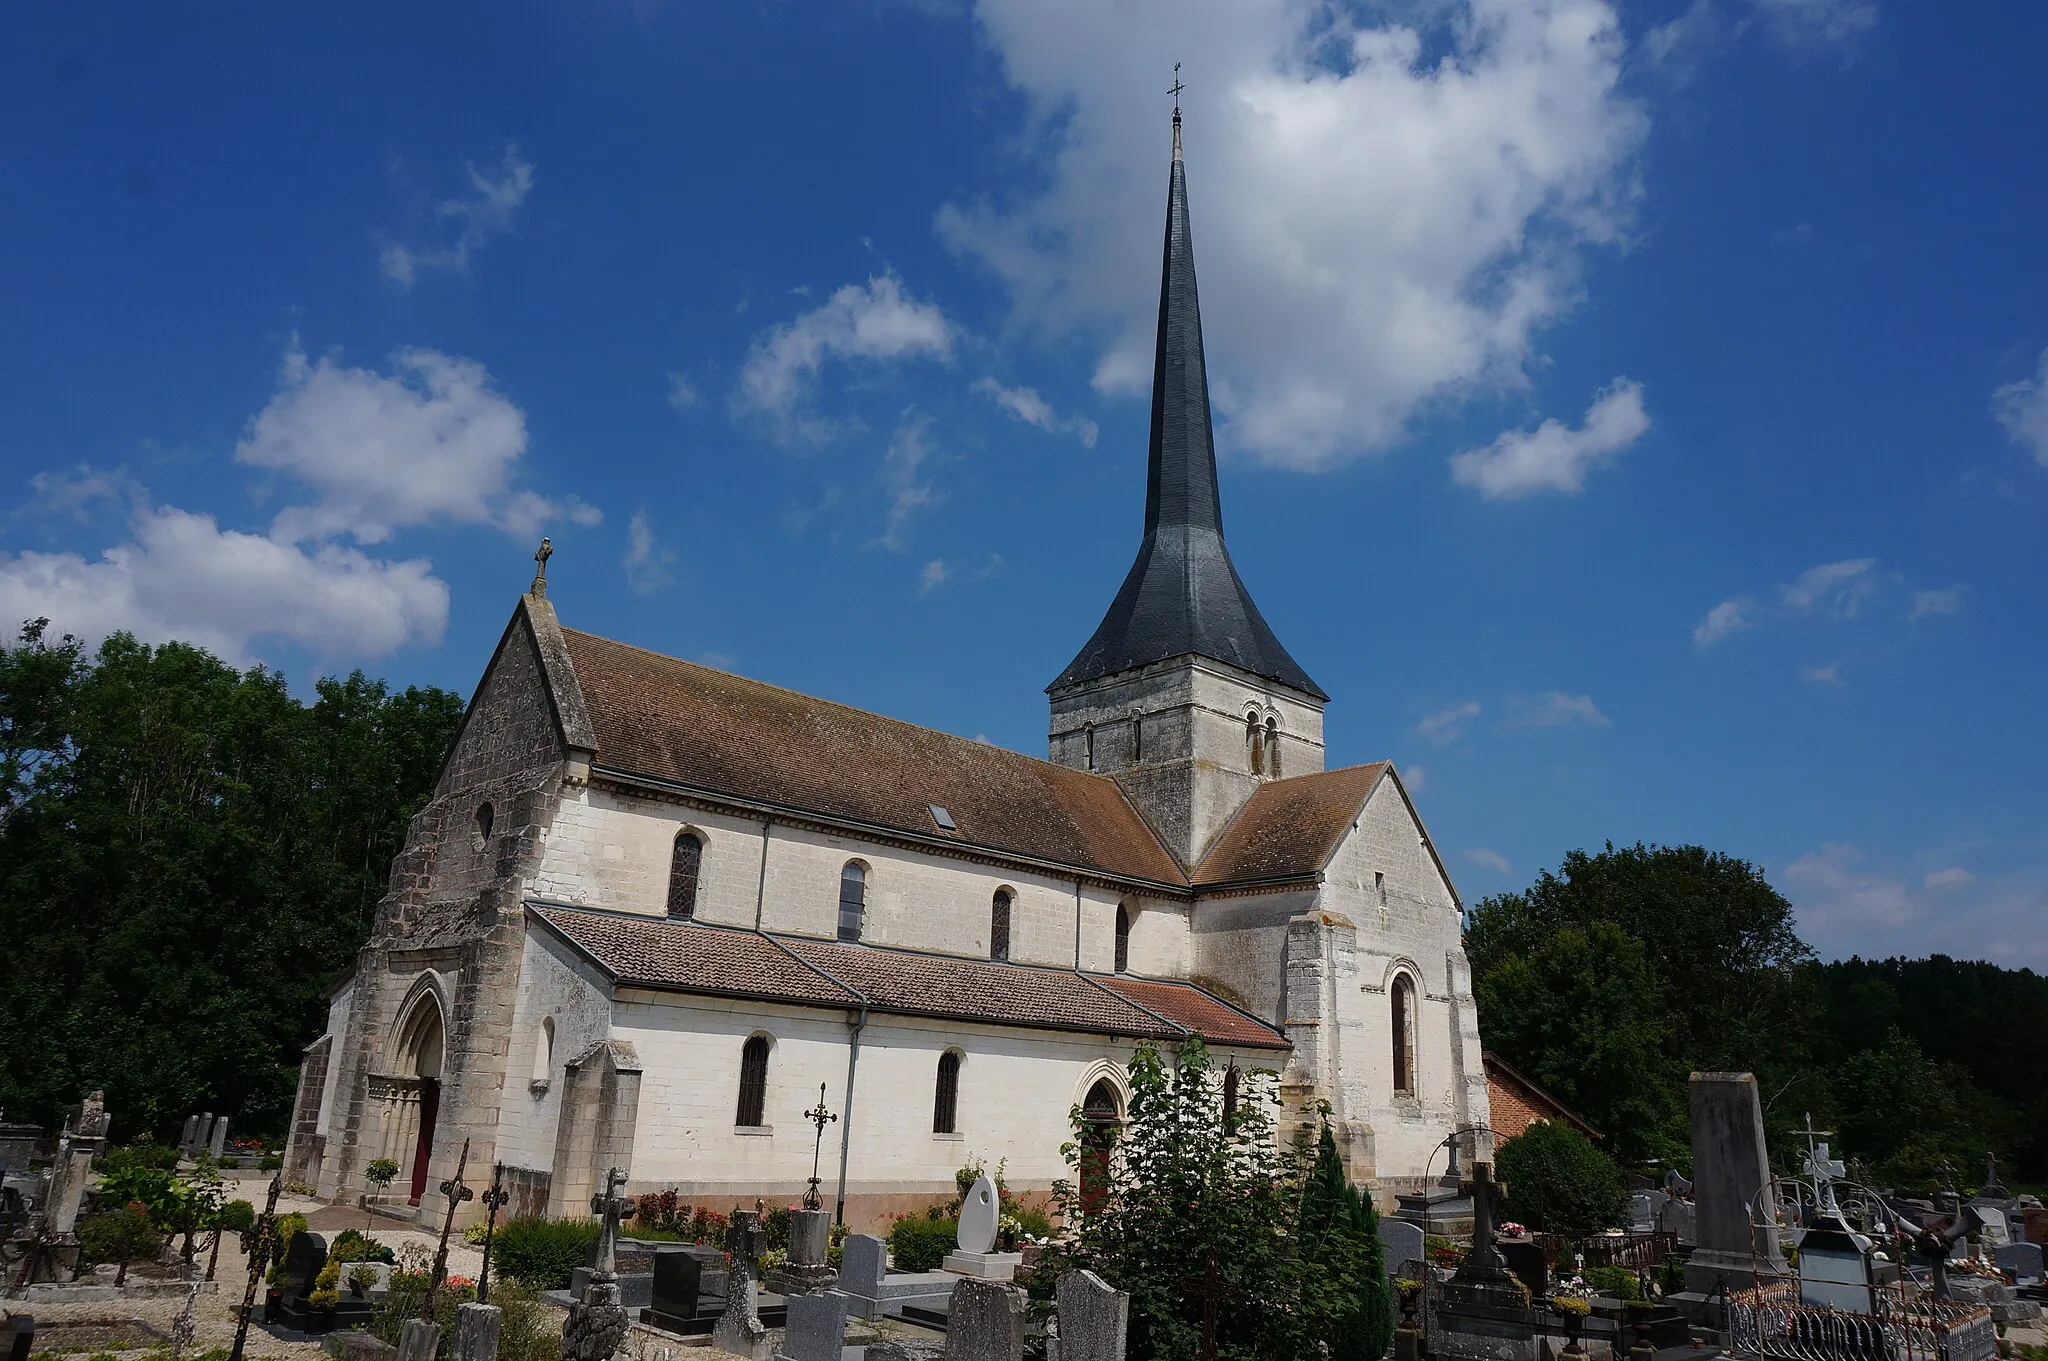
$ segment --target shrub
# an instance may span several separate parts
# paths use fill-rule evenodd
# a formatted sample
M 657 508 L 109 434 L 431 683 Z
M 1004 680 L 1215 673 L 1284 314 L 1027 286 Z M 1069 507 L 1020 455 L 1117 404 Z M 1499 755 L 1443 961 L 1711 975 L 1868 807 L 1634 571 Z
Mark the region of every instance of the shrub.
M 1626 1192 L 1620 1167 L 1568 1125 L 1548 1120 L 1501 1144 L 1496 1156 L 1498 1178 L 1508 1186 L 1507 1216 L 1543 1231 L 1579 1237 L 1619 1224 L 1626 1204 Z
M 177 1148 L 158 1145 L 146 1138 L 136 1142 L 111 1149 L 99 1158 L 98 1167 L 103 1174 L 110 1177 L 122 1172 L 136 1169 L 153 1171 L 172 1172 L 180 1159 Z
M 957 1246 L 958 1220 L 949 1218 L 935 1220 L 907 1214 L 897 1219 L 892 1226 L 888 1240 L 896 1271 L 923 1272 L 937 1269 L 946 1255 Z
M 396 1261 L 395 1253 L 389 1246 L 350 1227 L 340 1232 L 329 1248 L 329 1262 L 369 1262 L 392 1263 Z
M 255 1212 L 253 1204 L 245 1200 L 233 1200 L 222 1205 L 216 1215 L 217 1226 L 225 1232 L 245 1233 L 254 1226 Z
M 602 1229 L 596 1220 L 552 1220 L 538 1216 L 521 1216 L 506 1221 L 498 1230 L 493 1246 L 493 1260 L 506 1275 L 541 1291 L 567 1288 L 572 1271 L 584 1264 Z
M 348 1273 L 347 1280 L 354 1291 L 359 1297 L 366 1296 L 378 1283 L 378 1272 L 366 1262 L 358 1262 Z
M 260 1158 L 258 1166 L 260 1171 L 275 1171 L 281 1169 L 283 1162 L 282 1153 L 266 1153 Z
M 314 1309 L 331 1309 L 338 1305 L 341 1263 L 331 1259 L 314 1278 L 313 1287 L 307 1297 L 308 1302 Z
M 152 1259 L 163 1250 L 165 1240 L 146 1212 L 128 1208 L 107 1213 L 96 1214 L 78 1223 L 76 1230 L 82 1256 L 91 1263 L 118 1262 L 116 1285 L 124 1283 L 127 1267 L 131 1261 Z

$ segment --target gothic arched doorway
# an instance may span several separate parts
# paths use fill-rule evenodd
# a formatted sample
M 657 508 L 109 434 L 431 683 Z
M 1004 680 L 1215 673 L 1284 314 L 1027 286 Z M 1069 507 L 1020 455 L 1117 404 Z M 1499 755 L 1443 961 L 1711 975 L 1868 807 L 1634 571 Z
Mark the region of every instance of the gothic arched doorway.
M 1092 1212 L 1100 1203 L 1108 1187 L 1110 1154 L 1121 1126 L 1121 1103 L 1115 1087 L 1107 1077 L 1095 1081 L 1084 1099 L 1082 1113 L 1084 1126 L 1079 1172 L 1081 1210 L 1085 1213 Z
M 444 1051 L 444 1030 L 439 1007 L 432 993 L 421 996 L 401 1035 L 402 1072 L 418 1080 L 417 1133 L 411 1161 L 408 1204 L 418 1206 L 426 1188 L 437 1119 Z

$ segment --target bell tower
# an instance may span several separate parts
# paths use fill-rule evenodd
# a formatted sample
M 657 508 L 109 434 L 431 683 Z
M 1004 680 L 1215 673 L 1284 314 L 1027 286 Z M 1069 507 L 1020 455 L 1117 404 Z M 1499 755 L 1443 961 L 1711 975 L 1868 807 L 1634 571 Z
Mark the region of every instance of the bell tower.
M 1322 714 L 1328 697 L 1279 643 L 1238 576 L 1224 542 L 1181 144 L 1181 115 L 1176 107 L 1155 358 L 1144 535 L 1134 563 L 1093 637 L 1048 689 L 1051 711 L 1049 754 L 1052 761 L 1113 776 L 1185 867 L 1192 867 L 1262 781 L 1323 770 Z

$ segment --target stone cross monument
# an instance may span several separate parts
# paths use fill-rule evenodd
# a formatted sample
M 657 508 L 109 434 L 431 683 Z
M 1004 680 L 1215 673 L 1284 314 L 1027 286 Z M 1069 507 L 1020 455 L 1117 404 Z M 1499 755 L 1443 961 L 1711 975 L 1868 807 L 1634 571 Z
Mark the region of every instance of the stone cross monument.
M 621 1302 L 621 1291 L 616 1279 L 616 1248 L 621 1220 L 632 1215 L 634 1206 L 622 1193 L 627 1176 L 615 1166 L 607 1171 L 603 1191 L 591 1198 L 591 1212 L 601 1220 L 596 1266 L 582 1299 L 572 1304 L 564 1329 L 560 1355 L 563 1361 L 609 1361 L 629 1330 L 630 1319 Z

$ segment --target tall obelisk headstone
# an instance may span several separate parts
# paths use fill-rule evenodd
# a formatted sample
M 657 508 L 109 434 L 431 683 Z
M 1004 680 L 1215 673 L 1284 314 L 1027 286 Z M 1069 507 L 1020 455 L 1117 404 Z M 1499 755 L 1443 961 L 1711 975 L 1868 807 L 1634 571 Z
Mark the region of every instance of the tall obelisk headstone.
M 1777 1242 L 1768 1187 L 1771 1176 L 1759 1095 L 1753 1073 L 1695 1072 L 1690 1078 L 1690 1109 L 1694 1166 L 1693 1185 L 1698 1246 L 1686 1266 L 1686 1295 L 1708 1298 L 1785 1276 L 1786 1266 Z

